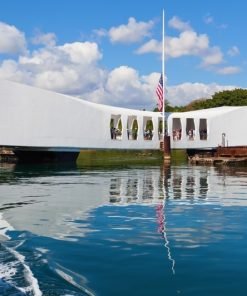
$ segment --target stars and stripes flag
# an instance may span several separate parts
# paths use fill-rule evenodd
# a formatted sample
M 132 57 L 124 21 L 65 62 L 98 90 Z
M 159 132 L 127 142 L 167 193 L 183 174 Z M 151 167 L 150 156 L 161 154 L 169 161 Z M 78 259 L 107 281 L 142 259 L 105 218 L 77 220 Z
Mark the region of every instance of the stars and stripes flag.
M 158 110 L 161 112 L 163 109 L 163 102 L 164 104 L 163 99 L 163 75 L 161 74 L 158 85 L 156 91 L 157 97 L 158 95 Z

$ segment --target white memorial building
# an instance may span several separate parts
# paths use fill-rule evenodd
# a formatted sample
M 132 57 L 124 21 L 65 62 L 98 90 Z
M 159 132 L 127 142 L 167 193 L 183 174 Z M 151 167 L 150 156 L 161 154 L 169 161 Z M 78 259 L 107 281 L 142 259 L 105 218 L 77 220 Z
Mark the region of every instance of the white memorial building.
M 49 91 L 5 80 L 0 80 L 0 146 L 10 147 L 15 151 L 18 156 L 28 158 L 44 156 L 60 155 L 61 157 L 74 155 L 75 157 L 83 149 L 94 149 L 141 150 L 160 150 L 160 143 L 162 139 L 162 130 L 158 129 L 162 126 L 162 117 L 161 113 L 113 107 L 89 102 L 78 98 Z
M 170 137 L 171 149 L 182 149 L 193 150 L 214 149 L 220 146 L 225 147 L 232 147 L 247 146 L 247 133 L 246 129 L 247 125 L 247 106 L 237 107 L 223 106 L 225 107 L 220 107 L 195 111 L 176 113 L 171 114 L 168 119 L 168 130 Z

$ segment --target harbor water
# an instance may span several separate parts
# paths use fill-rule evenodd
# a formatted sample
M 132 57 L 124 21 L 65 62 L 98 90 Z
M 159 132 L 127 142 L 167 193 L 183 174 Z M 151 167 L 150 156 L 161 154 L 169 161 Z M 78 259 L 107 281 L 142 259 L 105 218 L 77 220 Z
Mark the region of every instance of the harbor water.
M 73 166 L 61 166 L 0 164 L 0 295 L 23 296 L 67 296 L 74 295 L 125 296 L 143 296 L 184 295 L 192 296 L 247 295 L 246 277 L 247 271 L 247 233 L 246 228 L 247 206 L 247 168 L 207 167 L 187 165 L 99 168 L 85 168 Z

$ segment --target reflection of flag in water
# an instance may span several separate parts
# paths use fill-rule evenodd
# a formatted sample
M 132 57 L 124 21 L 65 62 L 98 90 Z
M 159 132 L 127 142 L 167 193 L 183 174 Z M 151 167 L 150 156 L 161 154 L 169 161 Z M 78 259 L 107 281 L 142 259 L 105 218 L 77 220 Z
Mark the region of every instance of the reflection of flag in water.
M 156 209 L 157 210 L 156 214 L 157 212 L 157 217 L 158 229 L 158 233 L 164 233 L 164 208 L 163 204 L 159 204 Z
M 158 97 L 158 110 L 161 112 L 163 109 L 163 102 L 164 104 L 163 99 L 163 75 L 161 74 L 158 85 L 156 91 L 156 93 Z
M 165 246 L 167 250 L 168 255 L 168 259 L 172 262 L 172 273 L 175 274 L 175 260 L 172 258 L 168 240 L 166 230 L 165 212 L 165 204 L 163 203 L 156 206 L 156 214 L 158 226 L 158 233 L 161 233 L 163 237 L 165 242 Z

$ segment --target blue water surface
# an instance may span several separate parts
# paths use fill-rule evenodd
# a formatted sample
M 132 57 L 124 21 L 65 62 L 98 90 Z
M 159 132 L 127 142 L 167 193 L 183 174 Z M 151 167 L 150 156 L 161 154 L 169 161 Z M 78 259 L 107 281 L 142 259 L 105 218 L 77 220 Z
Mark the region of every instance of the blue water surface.
M 112 168 L 85 169 L 76 167 L 26 166 L 4 165 L 0 166 L 0 279 L 0 295 L 49 295 L 66 296 L 70 295 L 135 296 L 188 295 L 192 296 L 215 295 L 247 295 L 246 281 L 247 267 L 247 236 L 246 228 L 247 206 L 247 168 L 237 168 L 190 167 L 192 166 Z

